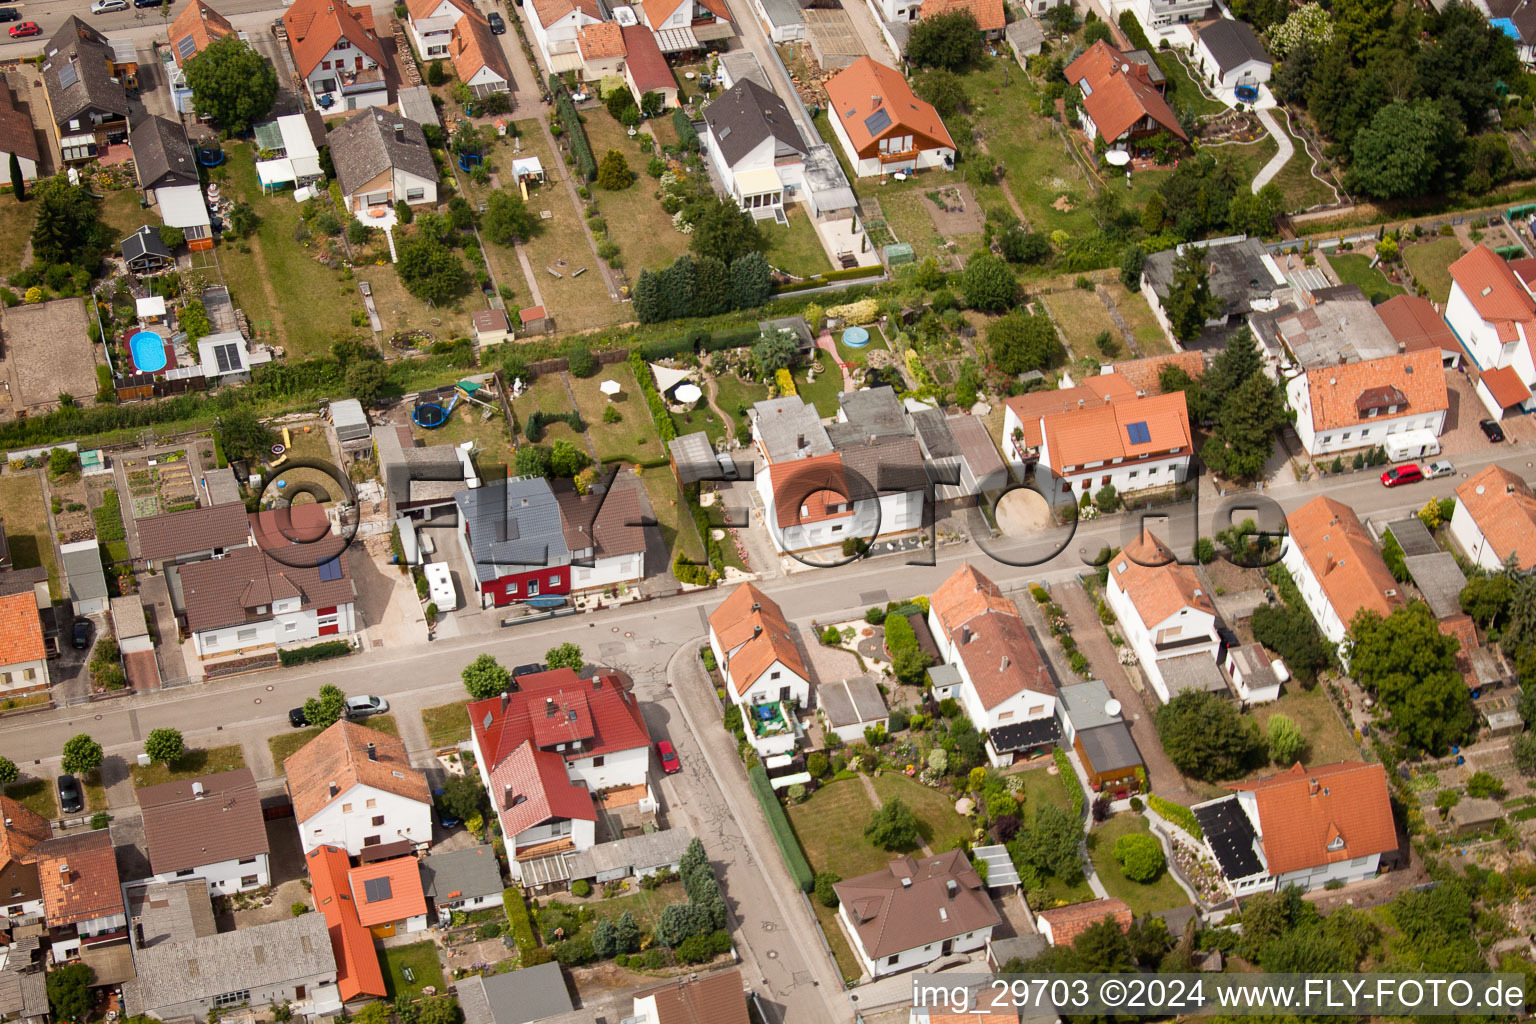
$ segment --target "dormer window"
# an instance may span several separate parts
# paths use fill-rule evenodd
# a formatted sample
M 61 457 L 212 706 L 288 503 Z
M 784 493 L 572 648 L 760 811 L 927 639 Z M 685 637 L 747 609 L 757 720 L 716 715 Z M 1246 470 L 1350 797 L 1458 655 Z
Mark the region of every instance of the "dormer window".
M 1336 852 L 1344 849 L 1345 843 L 1342 836 L 1337 836 L 1327 844 L 1327 850 L 1330 852 Z

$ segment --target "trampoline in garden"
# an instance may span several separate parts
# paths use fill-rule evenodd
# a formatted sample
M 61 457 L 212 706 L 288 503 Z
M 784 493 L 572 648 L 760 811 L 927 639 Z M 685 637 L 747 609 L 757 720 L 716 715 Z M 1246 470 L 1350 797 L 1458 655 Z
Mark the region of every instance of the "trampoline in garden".
M 199 146 L 196 151 L 196 159 L 199 164 L 206 167 L 218 166 L 224 162 L 226 157 L 222 149 L 216 146 Z
M 459 396 L 455 394 L 444 404 L 436 398 L 429 398 L 418 401 L 411 412 L 413 422 L 424 429 L 436 429 L 446 424 Z
M 1250 85 L 1241 85 L 1236 87 L 1234 91 L 1237 99 L 1242 102 L 1249 103 L 1254 102 L 1258 97 L 1258 92 L 1257 87 Z
M 138 371 L 142 373 L 155 373 L 165 369 L 167 361 L 163 339 L 159 334 L 153 331 L 138 331 L 129 340 L 129 347 L 133 362 Z
M 851 348 L 861 348 L 868 345 L 870 339 L 869 332 L 863 327 L 854 326 L 848 328 L 844 331 L 841 339 L 843 344 Z

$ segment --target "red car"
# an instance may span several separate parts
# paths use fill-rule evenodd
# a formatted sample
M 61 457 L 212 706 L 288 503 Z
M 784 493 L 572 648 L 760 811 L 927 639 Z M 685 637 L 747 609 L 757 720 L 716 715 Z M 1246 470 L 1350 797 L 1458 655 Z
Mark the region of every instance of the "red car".
M 673 746 L 669 740 L 661 740 L 656 745 L 657 753 L 664 773 L 668 775 L 678 773 L 681 769 L 681 763 Z
M 13 38 L 20 38 L 33 36 L 41 34 L 41 29 L 38 24 L 32 21 L 25 21 L 12 26 L 9 30 L 9 35 Z
M 1382 484 L 1389 488 L 1404 484 L 1418 482 L 1424 479 L 1421 468 L 1415 463 L 1389 469 L 1383 473 L 1381 479 Z

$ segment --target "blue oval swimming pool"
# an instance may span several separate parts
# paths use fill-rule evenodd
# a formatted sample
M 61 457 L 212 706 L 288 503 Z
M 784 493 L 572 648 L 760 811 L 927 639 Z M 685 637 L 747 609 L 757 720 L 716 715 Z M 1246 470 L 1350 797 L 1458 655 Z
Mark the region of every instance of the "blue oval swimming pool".
M 138 371 L 144 373 L 154 373 L 165 369 L 167 362 L 163 339 L 159 334 L 153 331 L 141 331 L 134 334 L 129 341 L 130 350 L 134 364 Z
M 868 330 L 862 327 L 854 326 L 846 329 L 842 337 L 842 344 L 852 348 L 862 348 L 869 344 L 870 336 Z

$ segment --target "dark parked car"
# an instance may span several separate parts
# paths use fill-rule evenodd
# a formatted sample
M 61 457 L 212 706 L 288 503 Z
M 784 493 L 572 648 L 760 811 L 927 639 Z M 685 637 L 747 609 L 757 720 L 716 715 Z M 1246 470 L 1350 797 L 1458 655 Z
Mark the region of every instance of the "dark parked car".
M 72 636 L 72 646 L 78 650 L 86 650 L 91 646 L 92 626 L 90 620 L 81 618 L 74 621 Z
M 72 774 L 61 774 L 57 780 L 57 784 L 62 814 L 77 814 L 84 810 L 83 794 L 77 779 Z
M 289 710 L 288 717 L 291 725 L 296 728 L 303 728 L 308 724 L 304 709 L 303 707 L 297 707 Z
M 1502 443 L 1506 439 L 1505 434 L 1497 421 L 1492 419 L 1484 419 L 1479 422 L 1480 428 L 1490 442 L 1495 443 Z
M 0 22 L 12 22 L 20 20 L 20 13 L 15 7 L 4 7 L 0 9 Z
M 515 667 L 511 672 L 514 678 L 521 676 L 541 673 L 547 671 L 547 666 L 543 664 L 526 664 Z
M 441 788 L 433 789 L 434 807 L 439 825 L 445 829 L 451 829 L 457 827 L 460 823 L 459 819 L 452 816 L 442 803 L 442 798 L 445 794 L 445 790 Z
M 488 13 L 487 20 L 492 33 L 496 35 L 500 35 L 506 33 L 506 25 L 504 20 L 498 12 L 493 11 Z

